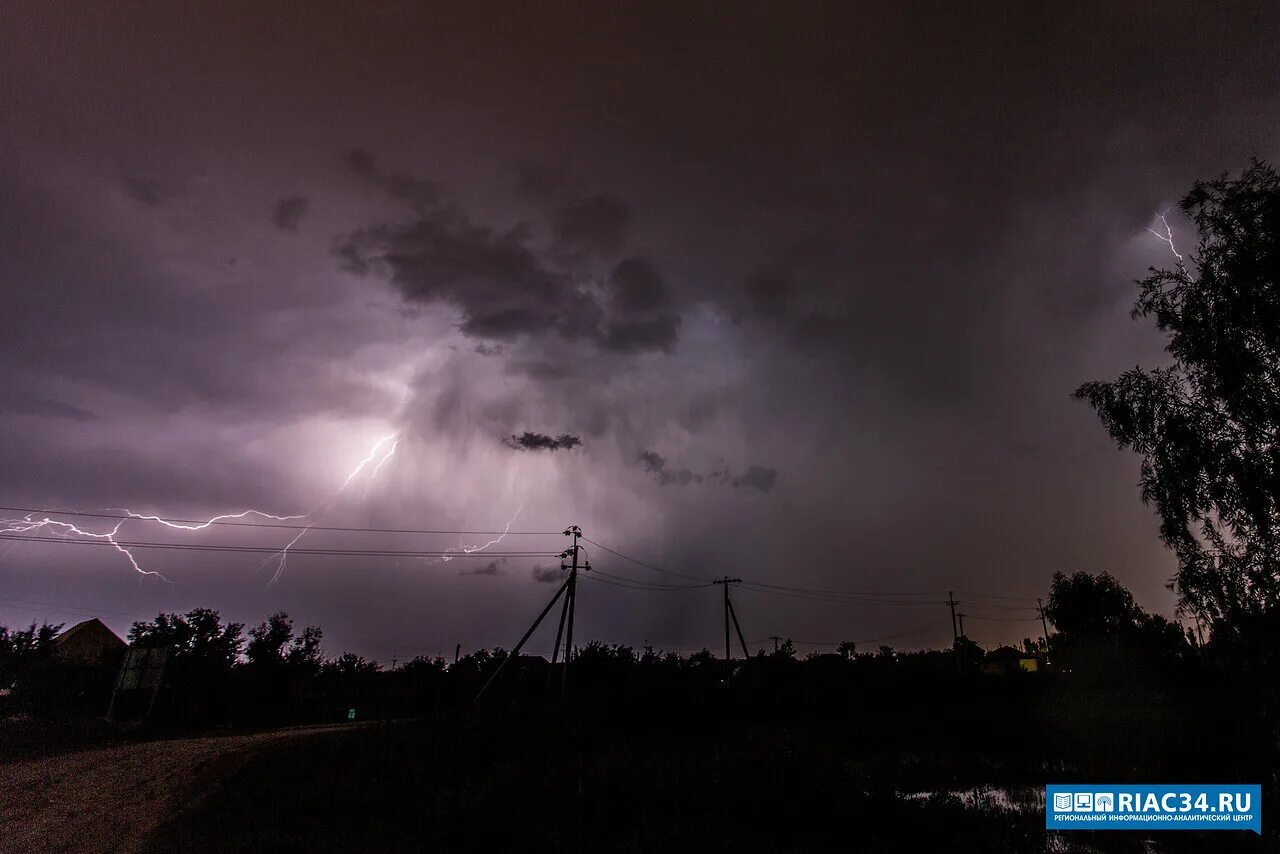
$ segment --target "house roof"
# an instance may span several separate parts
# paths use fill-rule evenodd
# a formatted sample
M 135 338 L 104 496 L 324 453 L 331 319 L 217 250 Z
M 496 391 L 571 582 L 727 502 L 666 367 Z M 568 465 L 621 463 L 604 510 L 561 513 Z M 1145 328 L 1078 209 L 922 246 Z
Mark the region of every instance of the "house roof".
M 1025 653 L 1011 646 L 1001 646 L 996 649 L 989 652 L 985 655 L 986 660 L 995 661 L 1016 661 L 1020 659 L 1030 657 Z
M 98 618 L 93 618 L 76 624 L 59 634 L 54 640 L 55 647 L 61 649 L 75 647 L 82 645 L 96 644 L 104 648 L 122 648 L 128 645 Z

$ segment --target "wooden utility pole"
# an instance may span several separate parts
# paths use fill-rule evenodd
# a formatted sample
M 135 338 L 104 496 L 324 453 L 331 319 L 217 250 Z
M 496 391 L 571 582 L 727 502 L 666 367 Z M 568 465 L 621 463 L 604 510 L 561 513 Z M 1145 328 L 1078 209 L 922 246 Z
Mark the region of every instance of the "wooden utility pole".
M 517 658 L 524 645 L 568 587 L 569 579 L 566 579 L 520 640 L 481 688 L 474 699 L 479 700 L 501 672 L 512 660 Z
M 732 657 L 731 648 L 730 621 L 732 623 L 740 643 L 744 659 L 749 659 L 750 655 L 729 595 L 729 584 L 741 583 L 742 579 L 738 578 L 723 577 L 715 579 L 714 583 L 722 585 L 723 593 L 724 626 L 725 634 L 726 666 Z
M 570 550 L 572 562 L 569 568 L 568 587 L 568 595 L 565 601 L 564 608 L 567 615 L 567 631 L 565 639 L 564 656 L 564 666 L 562 675 L 561 690 L 563 694 L 567 689 L 569 669 L 573 648 L 573 635 L 576 599 L 576 584 L 578 568 L 579 545 L 578 541 L 581 535 L 581 530 L 578 526 L 574 525 L 564 532 L 566 536 L 572 536 L 573 540 Z M 553 650 L 553 660 L 557 651 Z
M 954 591 L 949 591 L 947 603 L 950 609 L 953 629 L 953 640 L 958 640 L 961 632 L 957 630 L 957 617 L 955 609 L 958 603 L 954 600 Z
M 1048 631 L 1045 611 L 1041 599 L 1037 597 L 1037 608 L 1042 624 L 1043 635 L 1047 652 L 1048 642 Z
M 959 629 L 960 637 L 966 637 L 964 630 L 963 620 L 966 615 L 962 613 L 957 613 L 956 615 L 959 621 Z
M 567 635 L 565 639 L 565 662 L 562 681 L 562 692 L 567 685 L 568 666 L 572 644 L 577 573 L 579 568 L 578 555 L 579 548 L 578 541 L 581 535 L 581 529 L 575 525 L 565 530 L 564 535 L 573 537 L 573 545 L 560 554 L 562 561 L 572 555 L 572 563 L 570 567 L 562 563 L 560 568 L 569 570 L 568 576 L 514 648 L 485 683 L 477 694 L 475 700 L 479 700 L 509 662 L 518 657 L 525 644 L 560 598 L 567 593 L 563 607 L 561 618 L 561 628 L 567 627 Z M 558 632 L 556 646 L 553 650 L 553 662 L 555 661 L 559 648 L 560 637 Z M 591 566 L 588 561 L 583 568 L 589 571 Z

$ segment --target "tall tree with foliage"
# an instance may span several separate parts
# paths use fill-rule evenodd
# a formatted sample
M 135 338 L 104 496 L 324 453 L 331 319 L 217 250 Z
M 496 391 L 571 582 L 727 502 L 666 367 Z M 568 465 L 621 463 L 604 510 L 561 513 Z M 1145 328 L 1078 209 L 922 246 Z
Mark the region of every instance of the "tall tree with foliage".
M 243 645 L 243 625 L 239 623 L 222 623 L 219 611 L 197 607 L 184 615 L 159 613 L 153 622 L 134 622 L 129 632 L 129 639 L 132 644 L 141 647 L 170 649 L 177 657 L 199 662 L 211 667 L 228 670 L 235 665 Z
M 1159 510 L 1162 540 L 1175 552 L 1179 565 L 1175 582 L 1183 609 L 1210 623 L 1216 633 L 1236 631 L 1280 607 L 1280 335 L 1280 177 L 1268 164 L 1257 161 L 1239 177 L 1196 183 L 1178 207 L 1198 228 L 1198 246 L 1173 269 L 1153 269 L 1140 285 L 1134 317 L 1152 318 L 1167 338 L 1173 365 L 1149 370 L 1136 367 L 1110 382 L 1087 382 L 1074 393 L 1091 404 L 1118 445 L 1140 453 L 1142 498 Z

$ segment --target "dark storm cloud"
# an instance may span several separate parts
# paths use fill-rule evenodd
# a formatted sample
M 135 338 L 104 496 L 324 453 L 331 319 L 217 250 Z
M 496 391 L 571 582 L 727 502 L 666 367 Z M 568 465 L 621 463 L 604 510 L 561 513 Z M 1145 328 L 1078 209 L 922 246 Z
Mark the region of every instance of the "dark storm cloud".
M 385 274 L 409 302 L 450 304 L 462 313 L 459 330 L 469 336 L 506 342 L 523 336 L 585 341 L 605 351 L 625 354 L 671 350 L 678 338 L 682 318 L 674 312 L 655 310 L 668 301 L 667 288 L 649 260 L 635 257 L 619 264 L 610 280 L 614 305 L 608 313 L 592 295 L 579 287 L 573 274 L 542 255 L 533 244 L 526 224 L 500 231 L 475 222 L 455 204 L 426 211 L 408 223 L 387 223 L 348 234 L 333 250 L 344 270 L 360 275 Z M 362 175 L 367 165 L 363 156 L 357 159 Z
M 95 413 L 79 406 L 13 386 L 0 387 L 0 412 L 9 412 L 21 414 L 36 415 L 79 422 L 89 422 L 97 417 Z
M 582 441 L 579 437 L 569 434 L 561 434 L 556 436 L 526 431 L 519 434 L 511 436 L 505 441 L 508 446 L 520 451 L 549 451 L 570 450 L 582 446 Z
M 523 376 L 542 382 L 549 382 L 567 379 L 575 375 L 573 366 L 565 362 L 557 362 L 538 359 L 536 360 L 526 360 L 509 363 L 506 368 L 507 374 Z
M 548 565 L 538 565 L 533 567 L 531 573 L 534 580 L 539 583 L 555 583 L 563 580 L 565 575 L 558 565 L 546 564 Z
M 344 156 L 344 161 L 352 171 L 376 188 L 381 190 L 393 199 L 404 203 L 412 209 L 420 212 L 436 206 L 443 196 L 443 187 L 437 182 L 418 178 L 404 171 L 385 172 L 379 169 L 372 153 L 362 148 L 351 148 Z
M 606 325 L 600 344 L 604 349 L 621 353 L 633 353 L 647 351 L 670 351 L 677 339 L 681 321 L 680 315 L 665 312 L 641 319 L 611 321 Z
M 776 470 L 758 465 L 751 465 L 743 475 L 734 475 L 726 468 L 716 469 L 706 474 L 697 473 L 687 468 L 673 469 L 667 468 L 665 457 L 652 450 L 645 450 L 639 456 L 639 460 L 645 472 L 661 485 L 687 486 L 708 483 L 727 484 L 736 489 L 754 489 L 766 494 L 770 492 L 776 483 L 778 474 Z
M 777 481 L 777 470 L 752 464 L 743 475 L 735 477 L 731 480 L 733 487 L 741 489 L 755 489 L 764 493 L 769 493 Z
M 756 316 L 766 319 L 777 320 L 787 316 L 792 295 L 793 285 L 786 273 L 776 269 L 759 270 L 749 278 L 744 286 L 750 307 Z
M 464 567 L 459 570 L 459 575 L 471 575 L 492 576 L 500 574 L 500 569 L 502 565 L 506 563 L 506 558 L 499 558 L 477 566 L 471 567 Z
M 266 506 L 303 511 L 334 486 L 365 428 L 411 431 L 396 460 L 445 475 L 351 508 L 390 527 L 422 526 L 420 503 L 465 526 L 501 527 L 528 496 L 521 527 L 571 515 L 623 551 L 679 565 L 830 588 L 974 590 L 1039 597 L 1053 568 L 1119 569 L 1144 602 L 1170 603 L 1161 584 L 1172 569 L 1133 487 L 1137 463 L 1111 449 L 1095 418 L 1067 396 L 1083 380 L 1162 360 L 1159 341 L 1128 319 L 1134 277 L 1171 256 L 1144 228 L 1197 178 L 1240 168 L 1253 153 L 1276 160 L 1279 56 L 1266 37 L 1280 26 L 1277 4 L 883 5 L 770 3 L 706 17 L 680 4 L 522 5 L 449 11 L 410 2 L 383 16 L 346 4 L 314 4 L 282 30 L 269 7 L 201 3 L 141 5 L 74 23 L 64 8 L 14 18 L 0 62 L 0 99 L 7 105 L 0 174 L 0 357 L 30 396 L 0 401 L 0 489 L 60 505 L 143 503 L 162 510 Z M 332 596 L 347 578 L 310 565 L 284 585 L 300 609 L 339 606 L 355 637 L 381 634 L 402 602 L 417 644 L 456 634 L 493 645 L 529 608 L 475 596 L 463 609 L 415 572 L 388 597 Z M 556 469 L 574 468 L 573 490 L 521 479 L 551 454 L 504 452 L 497 439 L 529 425 L 553 425 L 590 441 Z M 599 609 L 601 623 L 635 640 L 653 622 L 703 643 L 705 620 L 623 599 Z M 847 611 L 773 601 L 743 604 L 745 621 L 851 632 Z M 268 216 L 282 187 L 316 199 L 295 239 L 280 240 Z M 890 607 L 856 618 L 860 632 L 894 634 L 907 616 Z M 228 613 L 260 620 L 260 589 L 229 592 Z M 858 517 L 858 561 L 848 561 L 850 517 Z M 127 593 L 108 592 L 103 607 L 132 608 Z M 948 644 L 944 614 L 936 635 L 904 642 Z M 335 274 L 329 234 L 343 266 L 364 279 Z M 379 482 L 403 489 L 391 464 Z M 794 542 L 813 556 L 797 569 Z
M 155 207 L 161 204 L 167 195 L 166 191 L 153 179 L 128 176 L 122 180 L 121 184 L 125 194 L 135 201 L 147 207 Z
M 272 207 L 272 221 L 278 229 L 295 233 L 309 209 L 310 201 L 307 197 L 292 195 L 281 198 Z
M 569 277 L 547 266 L 528 245 L 524 230 L 497 231 L 473 223 L 457 209 L 438 210 L 406 224 L 389 224 L 351 234 L 339 247 L 337 253 L 349 271 L 365 274 L 383 269 L 407 300 L 427 303 L 444 301 L 462 311 L 462 332 L 478 337 L 506 340 L 524 334 L 546 334 L 562 326 L 566 308 L 573 302 Z
M 667 470 L 665 458 L 653 451 L 642 451 L 639 458 L 644 469 L 650 475 L 659 483 L 663 485 L 675 484 L 683 486 L 703 482 L 703 476 L 695 473 L 687 468 L 676 470 Z
M 600 194 L 568 202 L 556 211 L 551 223 L 552 233 L 557 244 L 564 249 L 610 255 L 617 252 L 623 245 L 631 215 L 629 206 L 621 199 L 607 194 Z
M 523 164 L 517 168 L 517 188 L 521 195 L 538 204 L 546 204 L 564 188 L 565 182 L 564 171 L 558 167 L 546 164 Z
M 612 272 L 610 278 L 613 305 L 616 310 L 629 313 L 654 311 L 665 306 L 668 300 L 668 288 L 649 259 L 642 257 L 630 257 L 618 263 Z

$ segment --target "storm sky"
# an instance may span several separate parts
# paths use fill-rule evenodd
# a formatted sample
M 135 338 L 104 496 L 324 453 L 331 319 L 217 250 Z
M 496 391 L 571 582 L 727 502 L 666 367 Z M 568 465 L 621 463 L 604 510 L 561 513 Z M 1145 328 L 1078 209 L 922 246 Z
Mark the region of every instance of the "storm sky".
M 354 4 L 11 4 L 0 51 L 0 360 L 0 499 L 7 507 L 147 512 L 191 520 L 252 507 L 324 526 L 558 532 L 571 523 L 608 548 L 695 577 L 728 574 L 784 586 L 883 592 L 884 601 L 853 605 L 740 590 L 735 597 L 747 638 L 893 639 L 900 648 L 950 644 L 945 590 L 958 590 L 972 638 L 988 646 L 1041 632 L 1025 598 L 1046 595 L 1053 571 L 1111 571 L 1150 609 L 1171 615 L 1173 562 L 1136 490 L 1138 459 L 1115 450 L 1089 408 L 1069 396 L 1078 383 L 1165 361 L 1160 336 L 1129 316 L 1138 276 L 1175 258 L 1149 230 L 1193 182 L 1276 157 L 1280 134 L 1280 8 L 1268 3 L 928 4 L 456 4 L 392 0 Z M 295 554 L 275 583 L 262 555 L 139 549 L 138 562 L 169 580 L 140 575 L 112 548 L 0 541 L 0 624 L 100 616 L 122 633 L 134 617 L 206 605 L 251 625 L 279 608 L 326 631 L 326 650 L 389 659 L 514 643 L 560 577 L 555 558 L 359 558 Z M 721 637 L 719 590 L 641 591 L 593 583 L 580 589 L 579 638 L 685 648 Z M 436 551 L 482 544 L 492 536 L 311 532 L 300 547 Z M 159 542 L 284 545 L 296 531 L 221 527 L 187 533 L 129 521 L 121 537 Z M 587 544 L 593 567 L 631 579 L 674 581 Z M 566 538 L 517 534 L 491 550 L 558 552 Z M 396 453 L 334 495 L 378 441 L 394 436 Z M 1178 251 L 1194 246 L 1189 223 L 1169 215 Z M 85 530 L 108 530 L 115 520 L 82 517 Z

